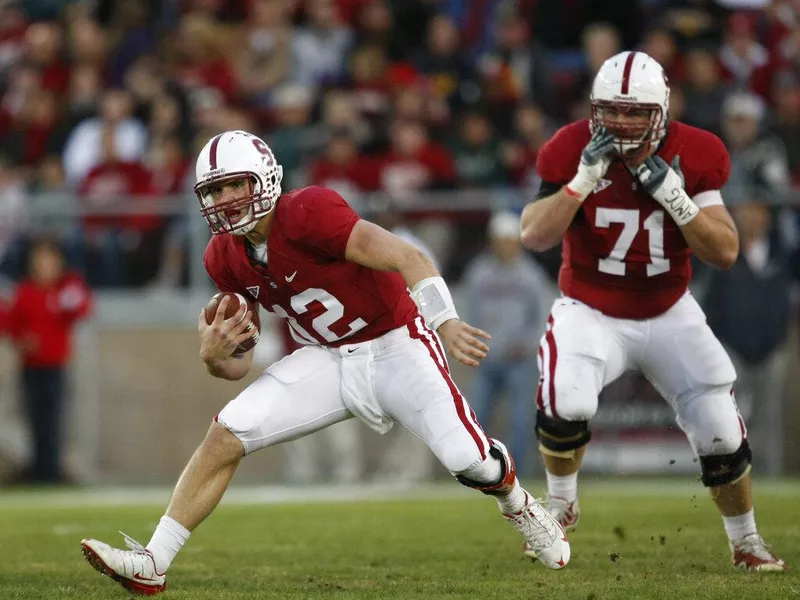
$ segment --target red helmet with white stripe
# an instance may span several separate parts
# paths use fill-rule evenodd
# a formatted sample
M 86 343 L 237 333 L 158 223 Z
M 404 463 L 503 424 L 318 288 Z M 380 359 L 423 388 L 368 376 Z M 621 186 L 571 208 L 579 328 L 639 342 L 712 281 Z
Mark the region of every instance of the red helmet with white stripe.
M 262 139 L 245 131 L 235 130 L 222 133 L 210 139 L 201 151 L 197 159 L 195 192 L 201 205 L 201 212 L 213 234 L 229 233 L 243 235 L 251 231 L 260 219 L 271 212 L 281 194 L 282 167 L 277 163 L 271 150 Z M 247 187 L 231 201 L 219 202 L 219 192 L 224 184 L 235 181 Z
M 624 51 L 606 60 L 599 70 L 594 80 L 591 93 L 591 123 L 592 129 L 602 126 L 607 128 L 617 140 L 617 149 L 622 156 L 633 159 L 643 157 L 665 137 L 667 129 L 670 91 L 668 80 L 661 65 L 647 54 L 635 51 Z

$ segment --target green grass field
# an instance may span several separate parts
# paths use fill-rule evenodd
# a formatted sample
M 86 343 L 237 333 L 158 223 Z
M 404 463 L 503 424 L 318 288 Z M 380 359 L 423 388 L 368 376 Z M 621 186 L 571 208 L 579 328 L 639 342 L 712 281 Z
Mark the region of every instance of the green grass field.
M 171 567 L 165 600 L 246 599 L 274 598 L 397 599 L 416 598 L 589 600 L 666 599 L 800 599 L 800 580 L 793 570 L 783 574 L 744 574 L 732 569 L 721 522 L 700 484 L 684 481 L 630 482 L 623 480 L 581 486 L 582 519 L 580 528 L 570 536 L 573 559 L 564 571 L 552 571 L 521 557 L 518 535 L 503 521 L 493 500 L 453 485 L 391 495 L 393 499 L 362 501 L 253 502 L 256 495 L 236 501 L 236 491 L 194 535 Z M 140 502 L 137 495 L 116 497 L 112 503 L 89 492 L 19 492 L 0 494 L 0 600 L 33 599 L 111 599 L 128 597 L 124 590 L 89 567 L 83 560 L 78 543 L 85 535 L 122 545 L 119 528 L 145 544 L 163 510 L 163 491 Z M 760 530 L 793 569 L 800 568 L 800 483 L 783 483 L 758 485 L 756 500 Z

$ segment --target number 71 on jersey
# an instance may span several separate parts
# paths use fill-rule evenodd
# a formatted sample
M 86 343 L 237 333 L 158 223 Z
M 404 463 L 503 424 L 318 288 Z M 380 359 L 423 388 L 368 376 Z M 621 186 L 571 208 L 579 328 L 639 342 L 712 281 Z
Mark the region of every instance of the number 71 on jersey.
M 600 207 L 596 209 L 595 222 L 596 227 L 607 228 L 614 223 L 620 223 L 623 227 L 621 233 L 608 257 L 599 259 L 598 266 L 598 271 L 609 274 L 623 277 L 626 273 L 626 266 L 625 259 L 640 228 L 640 211 L 635 209 L 604 208 Z M 664 211 L 656 210 L 644 220 L 643 225 L 648 234 L 648 246 L 650 261 L 646 268 L 647 276 L 651 277 L 670 271 L 670 261 L 664 255 Z

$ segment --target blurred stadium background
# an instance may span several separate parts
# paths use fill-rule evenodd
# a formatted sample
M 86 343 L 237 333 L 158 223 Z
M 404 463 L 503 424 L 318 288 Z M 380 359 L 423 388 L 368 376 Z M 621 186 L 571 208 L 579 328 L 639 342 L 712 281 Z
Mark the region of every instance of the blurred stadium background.
M 28 247 L 40 237 L 58 238 L 71 265 L 82 272 L 95 293 L 95 311 L 77 332 L 66 412 L 65 472 L 72 483 L 171 485 L 216 413 L 244 384 L 211 379 L 197 360 L 196 317 L 213 291 L 200 259 L 209 235 L 192 195 L 194 155 L 211 135 L 234 127 L 256 132 L 270 144 L 284 168 L 285 189 L 311 184 L 333 186 L 365 217 L 410 234 L 430 248 L 465 311 L 464 278 L 471 260 L 487 246 L 487 226 L 494 212 L 517 212 L 536 194 L 536 151 L 562 123 L 588 115 L 588 87 L 599 64 L 619 50 L 638 47 L 664 64 L 672 84 L 671 117 L 722 135 L 732 153 L 733 173 L 723 196 L 745 230 L 757 229 L 788 271 L 756 301 L 733 283 L 697 269 L 695 292 L 747 317 L 735 331 L 716 331 L 733 348 L 758 336 L 753 325 L 770 322 L 764 349 L 741 359 L 764 378 L 737 391 L 744 417 L 767 419 L 753 436 L 771 448 L 756 477 L 790 475 L 800 472 L 800 427 L 796 284 L 800 186 L 800 3 L 793 0 L 107 0 L 0 1 L 0 274 L 6 299 L 25 272 Z M 447 476 L 415 442 L 396 430 L 380 439 L 354 423 L 318 442 L 332 445 L 332 452 L 296 443 L 262 452 L 244 462 L 235 483 L 418 482 Z M 667 406 L 639 378 L 625 378 L 605 393 L 586 463 L 587 472 L 693 474 L 697 468 Z M 17 350 L 6 342 L 0 349 L 0 474 L 11 484 L 29 459 L 30 438 L 20 402 Z M 256 360 L 265 366 L 288 350 L 281 327 L 261 311 L 265 329 Z M 532 257 L 547 275 L 541 298 L 552 297 L 560 256 L 557 250 Z M 501 407 L 484 425 L 491 435 L 505 437 L 508 408 Z M 540 475 L 531 428 L 525 476 Z M 475 374 L 456 368 L 457 382 L 469 394 Z M 344 470 L 321 459 L 327 455 L 356 457 Z M 751 268 L 755 282 L 768 261 Z

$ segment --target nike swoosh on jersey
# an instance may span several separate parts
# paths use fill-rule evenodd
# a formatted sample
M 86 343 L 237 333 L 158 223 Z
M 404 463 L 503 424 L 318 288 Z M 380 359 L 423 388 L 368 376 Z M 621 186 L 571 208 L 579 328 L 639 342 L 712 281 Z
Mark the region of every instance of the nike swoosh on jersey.
M 297 273 L 297 271 L 296 271 L 289 276 L 285 276 L 286 283 L 287 282 L 292 282 L 295 277 Z

